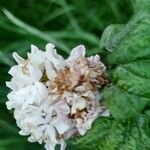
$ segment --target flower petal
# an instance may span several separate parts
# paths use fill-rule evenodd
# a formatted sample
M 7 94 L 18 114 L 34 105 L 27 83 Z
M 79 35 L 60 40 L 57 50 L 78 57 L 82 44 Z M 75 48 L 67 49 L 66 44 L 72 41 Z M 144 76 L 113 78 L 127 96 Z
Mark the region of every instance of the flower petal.
M 39 68 L 38 66 L 29 64 L 28 63 L 29 73 L 33 82 L 36 82 L 40 80 L 42 76 L 42 72 Z
M 64 60 L 62 56 L 58 55 L 56 49 L 53 49 L 56 47 L 51 43 L 50 43 L 46 45 L 46 56 L 49 61 L 53 63 L 53 64 L 57 70 L 61 69 L 64 65 Z
M 71 53 L 70 51 L 70 55 L 67 60 L 67 61 L 71 61 L 71 62 L 75 60 L 80 57 L 84 57 L 85 55 L 85 46 L 84 45 L 80 45 L 72 49 Z
M 18 64 L 24 64 L 26 60 L 18 55 L 15 51 L 13 54 L 13 56 L 14 58 Z
M 45 63 L 46 74 L 49 80 L 53 79 L 56 73 L 53 67 L 52 66 L 51 62 L 47 61 Z
M 31 62 L 31 63 L 36 65 L 39 66 L 40 66 L 44 63 L 45 59 L 45 52 L 42 51 L 37 48 L 36 46 L 32 45 L 31 46 L 31 53 L 28 53 L 28 58 Z
M 47 143 L 46 141 L 45 148 L 47 150 L 55 150 L 55 148 L 56 144 L 50 141 L 48 141 Z
M 62 138 L 61 143 L 61 145 L 60 150 L 65 150 L 67 145 L 66 144 L 64 140 Z

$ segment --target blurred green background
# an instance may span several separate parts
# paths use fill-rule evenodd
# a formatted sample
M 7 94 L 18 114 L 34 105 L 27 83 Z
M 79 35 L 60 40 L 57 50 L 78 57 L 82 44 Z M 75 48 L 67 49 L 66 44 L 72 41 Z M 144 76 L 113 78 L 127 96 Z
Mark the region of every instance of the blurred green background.
M 6 96 L 9 91 L 9 89 L 5 87 L 5 81 L 10 80 L 10 76 L 7 73 L 10 67 L 15 63 L 11 57 L 12 52 L 17 51 L 21 56 L 26 56 L 27 51 L 30 51 L 30 45 L 34 44 L 40 48 L 44 49 L 46 43 L 53 42 L 56 46 L 60 54 L 67 56 L 71 48 L 72 48 L 79 44 L 85 44 L 87 49 L 87 54 L 89 55 L 101 52 L 100 47 L 100 39 L 101 35 L 106 27 L 111 24 L 121 24 L 125 23 L 129 20 L 133 13 L 132 2 L 131 0 L 25 0 L 12 0 L 8 1 L 4 0 L 0 0 L 0 150 L 5 150 L 10 149 L 18 150 L 43 149 L 37 144 L 30 144 L 26 142 L 26 138 L 19 136 L 18 129 L 15 124 L 12 113 L 6 109 L 5 104 L 7 100 Z

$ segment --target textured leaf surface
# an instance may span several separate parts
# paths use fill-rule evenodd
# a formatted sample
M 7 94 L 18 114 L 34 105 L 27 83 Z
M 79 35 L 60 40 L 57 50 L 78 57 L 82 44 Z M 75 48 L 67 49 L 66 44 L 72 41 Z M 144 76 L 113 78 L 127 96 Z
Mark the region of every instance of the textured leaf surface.
M 113 46 L 112 53 L 108 54 L 106 58 L 106 61 L 109 67 L 109 76 L 112 83 L 110 86 L 105 88 L 103 93 L 106 104 L 110 110 L 113 116 L 118 119 L 123 119 L 132 117 L 137 115 L 141 113 L 141 112 L 146 106 L 150 104 L 150 46 L 150 21 L 149 23 L 150 17 L 149 13 L 150 9 L 149 7 L 149 11 L 146 9 L 139 9 L 129 22 L 129 23 L 124 26 L 114 37 L 114 39 L 112 38 L 110 43 L 107 43 L 106 48 L 107 50 L 107 45 L 111 44 L 115 40 L 115 42 Z M 142 6 L 144 3 L 146 8 L 147 1 L 143 1 Z M 106 38 L 106 32 L 102 37 Z M 140 4 L 136 3 L 136 8 Z M 144 8 L 144 6 L 139 7 Z
M 85 136 L 80 138 L 73 141 L 74 149 L 77 150 L 93 150 L 91 149 L 98 150 L 148 150 L 150 147 L 150 132 L 149 128 L 150 124 L 150 119 L 146 119 L 150 117 L 149 115 L 142 115 L 137 118 L 131 120 L 131 119 L 126 122 L 122 122 L 110 119 L 101 119 L 97 120 L 92 129 Z M 68 150 L 69 150 L 69 146 L 68 145 Z

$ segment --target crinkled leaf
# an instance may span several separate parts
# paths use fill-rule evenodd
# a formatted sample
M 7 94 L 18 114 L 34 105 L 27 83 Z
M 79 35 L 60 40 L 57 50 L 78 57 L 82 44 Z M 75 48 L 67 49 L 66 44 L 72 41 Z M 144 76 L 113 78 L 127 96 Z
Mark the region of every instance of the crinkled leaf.
M 141 10 L 148 11 L 149 11 L 150 5 L 150 1 L 148 0 L 132 0 L 133 5 L 135 12 L 137 12 Z
M 106 119 L 102 118 L 104 119 L 99 119 L 93 124 L 92 129 L 88 131 L 86 135 L 81 137 L 77 138 L 74 139 L 74 138 L 68 142 L 68 145 L 67 149 L 69 150 L 70 147 L 68 146 L 72 145 L 73 145 L 74 149 L 77 150 L 75 149 L 81 150 L 88 149 L 86 150 L 96 149 L 99 144 L 99 139 L 101 139 L 106 135 L 108 134 L 108 130 L 111 126 L 111 120 Z
M 148 150 L 150 147 L 150 132 L 149 128 L 150 124 L 150 119 L 146 119 L 150 116 L 146 115 L 142 115 L 135 119 L 129 120 L 126 122 L 122 122 L 110 119 L 98 119 L 94 124 L 92 129 L 84 136 L 80 138 L 75 139 L 73 143 L 74 147 L 74 150 L 93 150 L 91 149 L 98 150 Z M 69 145 L 67 149 L 69 150 Z
M 112 37 L 111 36 L 110 42 L 105 45 L 105 48 L 108 49 L 108 47 L 112 47 L 112 52 L 107 55 L 106 60 L 109 67 L 108 71 L 110 80 L 113 83 L 108 87 L 104 89 L 103 93 L 106 104 L 110 110 L 113 116 L 118 119 L 123 119 L 132 117 L 138 115 L 146 106 L 150 105 L 150 47 L 150 21 L 149 23 L 150 17 L 150 6 L 149 9 L 141 9 L 137 11 L 137 12 L 129 22 L 129 23 L 122 27 L 122 29 Z M 139 8 L 144 8 L 144 3 L 146 8 L 147 8 L 147 1 L 143 0 L 142 6 Z M 102 41 L 104 44 L 104 39 L 106 39 L 106 34 L 105 31 L 102 37 Z M 140 1 L 138 0 L 136 4 L 136 8 Z M 113 42 L 113 47 L 111 46 Z
M 116 36 L 117 33 L 119 33 L 124 25 L 114 24 L 116 25 L 110 25 L 105 29 L 103 33 L 103 37 L 102 37 L 100 45 L 102 49 L 105 48 L 110 51 L 112 51 L 114 49 L 116 41 L 118 41 L 116 40 L 118 39 L 113 37 Z

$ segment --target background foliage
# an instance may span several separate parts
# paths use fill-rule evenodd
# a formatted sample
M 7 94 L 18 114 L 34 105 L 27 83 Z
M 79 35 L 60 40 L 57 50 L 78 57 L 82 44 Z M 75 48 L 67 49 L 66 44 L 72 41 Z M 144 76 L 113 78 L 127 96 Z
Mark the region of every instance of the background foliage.
M 150 150 L 150 63 L 150 0 L 63 0 L 14 0 L 12 1 L 0 0 L 0 6 L 1 10 L 0 15 L 0 150 L 9 150 L 10 148 L 16 150 L 28 150 L 43 149 L 43 147 L 37 144 L 31 144 L 27 142 L 26 137 L 21 137 L 18 133 L 19 129 L 16 127 L 12 112 L 7 110 L 5 104 L 7 100 L 6 96 L 9 91 L 9 89 L 5 87 L 5 81 L 10 80 L 10 77 L 7 73 L 9 69 L 14 63 L 11 54 L 13 51 L 17 51 L 21 55 L 26 57 L 26 52 L 30 50 L 30 45 L 34 44 L 41 48 L 43 48 L 47 42 L 53 42 L 63 56 L 67 56 L 71 48 L 72 48 L 78 44 L 85 44 L 87 48 L 87 53 L 88 55 L 100 53 L 102 59 L 108 67 L 108 75 L 112 83 L 102 91 L 104 97 L 104 101 L 106 105 L 110 110 L 113 115 L 109 118 L 98 119 L 94 124 L 92 130 L 89 131 L 86 136 L 74 139 L 68 141 L 68 149 L 83 150 L 89 150 L 93 149 L 98 150 Z M 100 40 L 101 34 L 102 35 L 101 42 Z

